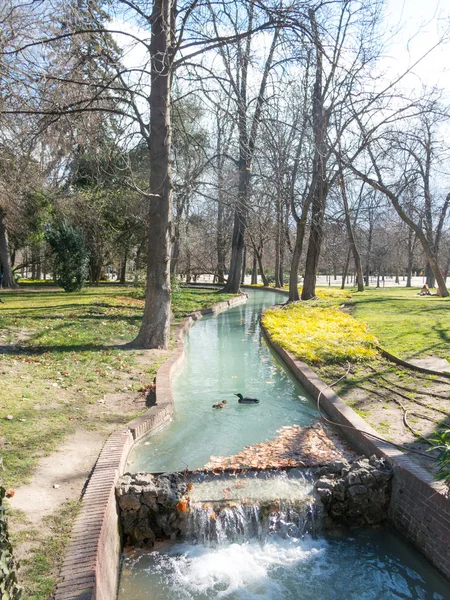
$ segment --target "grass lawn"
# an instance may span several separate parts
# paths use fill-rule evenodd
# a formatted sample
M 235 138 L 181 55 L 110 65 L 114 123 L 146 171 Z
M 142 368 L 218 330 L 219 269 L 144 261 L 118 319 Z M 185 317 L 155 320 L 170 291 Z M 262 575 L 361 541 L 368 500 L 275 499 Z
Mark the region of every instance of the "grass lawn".
M 58 289 L 37 288 L 1 293 L 4 304 L 0 304 L 0 371 L 2 383 L 0 387 L 0 442 L 4 470 L 0 472 L 0 482 L 7 486 L 15 486 L 27 480 L 38 458 L 51 451 L 62 437 L 76 427 L 93 427 L 89 407 L 101 401 L 106 393 L 136 392 L 152 380 L 164 354 L 152 364 L 143 364 L 141 351 L 120 348 L 136 335 L 141 319 L 143 302 L 132 297 L 132 288 L 106 286 L 97 288 L 89 288 L 80 293 L 68 294 Z M 177 321 L 192 311 L 207 307 L 229 296 L 205 290 L 181 289 L 174 294 L 173 309 Z M 128 411 L 122 420 L 119 411 L 105 415 L 103 421 L 128 421 L 131 417 Z
M 436 296 L 417 296 L 418 289 L 408 288 L 368 288 L 362 293 L 353 292 L 352 299 L 354 306 L 351 313 L 355 318 L 368 324 L 371 332 L 380 340 L 380 345 L 393 354 L 405 359 L 432 356 L 450 359 L 450 299 Z
M 436 467 L 428 450 L 436 429 L 450 427 L 450 380 L 443 377 L 422 374 L 399 366 L 383 358 L 373 347 L 377 343 L 393 354 L 403 358 L 436 356 L 448 359 L 450 355 L 450 300 L 435 296 L 417 297 L 417 289 L 369 288 L 361 294 L 354 289 L 343 291 L 330 288 L 317 288 L 318 300 L 296 303 L 281 309 L 266 312 L 263 322 L 278 343 L 312 366 L 321 378 L 330 385 L 340 380 L 333 388 L 350 406 L 387 439 L 422 454 L 410 454 L 412 458 L 431 471 L 435 471 Z
M 152 382 L 158 367 L 168 356 L 168 352 L 128 349 L 123 345 L 135 337 L 142 317 L 143 301 L 134 297 L 137 291 L 130 287 L 109 285 L 86 289 L 79 293 L 68 294 L 57 288 L 24 286 L 16 291 L 0 290 L 0 378 L 0 484 L 8 489 L 17 487 L 29 480 L 39 459 L 53 451 L 66 435 L 80 429 L 96 429 L 104 432 L 105 438 L 113 429 L 146 409 L 145 386 Z M 69 503 L 58 516 L 47 520 L 44 533 L 22 526 L 15 540 L 30 544 L 35 548 L 23 561 L 22 584 L 26 584 L 26 600 L 42 600 L 50 597 L 54 584 L 54 563 L 62 556 L 68 533 L 66 524 L 72 521 L 78 505 Z M 204 308 L 230 297 L 210 290 L 177 289 L 172 297 L 175 322 L 179 321 L 190 312 Z M 13 514 L 13 520 L 20 525 L 23 515 Z

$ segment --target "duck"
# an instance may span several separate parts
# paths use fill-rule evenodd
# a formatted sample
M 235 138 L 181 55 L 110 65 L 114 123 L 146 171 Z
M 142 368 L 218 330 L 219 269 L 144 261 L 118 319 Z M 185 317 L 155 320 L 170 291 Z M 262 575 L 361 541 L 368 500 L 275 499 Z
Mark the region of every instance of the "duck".
M 250 404 L 254 404 L 259 403 L 259 399 L 255 398 L 243 397 L 242 394 L 238 393 L 239 394 L 233 394 L 236 395 L 238 397 L 238 401 L 239 403 Z
M 224 407 L 227 403 L 226 399 L 225 401 L 217 402 L 211 406 L 216 409 L 220 409 L 224 408 Z

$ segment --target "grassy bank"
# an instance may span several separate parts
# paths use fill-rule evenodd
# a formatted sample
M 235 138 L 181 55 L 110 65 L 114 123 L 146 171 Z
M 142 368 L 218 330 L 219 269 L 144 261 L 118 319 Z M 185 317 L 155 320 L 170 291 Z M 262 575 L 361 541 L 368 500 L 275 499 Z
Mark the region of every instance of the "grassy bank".
M 380 289 L 368 288 L 362 293 L 353 293 L 352 300 L 353 304 L 352 315 L 358 320 L 368 324 L 371 332 L 380 340 L 380 344 L 390 352 L 402 358 L 415 358 L 433 355 L 450 360 L 450 299 L 436 296 L 417 296 L 417 289 L 405 288 L 390 288 Z
M 376 353 L 375 347 L 376 341 L 375 337 L 369 333 L 366 324 L 357 321 L 346 313 L 339 310 L 339 306 L 350 298 L 350 292 L 327 288 L 318 290 L 318 300 L 289 304 L 281 309 L 269 310 L 264 313 L 263 323 L 273 339 L 300 359 L 313 364 L 332 363 L 346 361 L 357 361 L 366 360 L 374 357 Z
M 0 368 L 2 383 L 0 387 L 0 441 L 4 470 L 0 474 L 3 484 L 9 488 L 26 481 L 39 457 L 50 452 L 64 435 L 78 427 L 89 427 L 126 421 L 133 416 L 128 409 L 122 414 L 121 406 L 115 406 L 106 414 L 102 411 L 93 418 L 92 409 L 104 403 L 105 394 L 136 392 L 152 380 L 159 365 L 165 357 L 165 353 L 156 353 L 153 360 L 143 360 L 143 351 L 126 349 L 122 346 L 137 334 L 142 314 L 143 302 L 132 297 L 133 291 L 129 287 L 109 287 L 88 288 L 81 293 L 67 294 L 57 289 L 39 288 L 1 294 L 4 303 L 0 305 Z M 207 290 L 180 290 L 174 293 L 173 310 L 177 321 L 193 310 L 204 308 L 227 297 Z
M 333 388 L 352 408 L 387 439 L 406 448 L 421 452 L 410 456 L 433 473 L 436 467 L 429 452 L 436 429 L 450 427 L 450 380 L 437 376 L 424 375 L 385 360 L 373 347 L 377 342 L 392 353 L 405 358 L 431 356 L 449 357 L 450 325 L 450 300 L 435 296 L 419 297 L 416 290 L 395 288 L 369 289 L 362 293 L 318 288 L 318 300 L 296 303 L 276 311 L 267 311 L 263 321 L 275 341 L 312 366 L 323 380 L 331 385 L 338 382 Z

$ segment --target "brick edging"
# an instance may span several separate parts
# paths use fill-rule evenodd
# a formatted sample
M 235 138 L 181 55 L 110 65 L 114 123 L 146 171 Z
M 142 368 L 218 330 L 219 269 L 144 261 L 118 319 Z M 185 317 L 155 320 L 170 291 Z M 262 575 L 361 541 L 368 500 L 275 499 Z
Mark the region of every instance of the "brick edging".
M 388 460 L 394 472 L 392 496 L 389 511 L 389 520 L 394 527 L 428 558 L 433 565 L 445 576 L 450 579 L 450 498 L 429 473 L 410 459 L 400 450 L 392 445 L 358 415 L 306 364 L 272 340 L 269 334 L 261 322 L 261 327 L 266 340 L 275 353 L 279 356 L 299 382 L 316 401 L 320 398 L 319 405 L 331 420 L 337 424 L 343 437 L 360 452 L 368 456 L 375 454 Z M 377 436 L 381 440 L 369 437 L 364 433 Z
M 156 404 L 141 416 L 115 430 L 106 441 L 97 460 L 82 499 L 81 510 L 73 525 L 71 539 L 65 555 L 60 577 L 54 596 L 54 600 L 112 600 L 116 597 L 121 547 L 115 493 L 115 488 L 118 478 L 124 471 L 128 454 L 136 441 L 144 435 L 170 421 L 174 410 L 174 404 L 170 380 L 174 371 L 184 359 L 184 350 L 183 339 L 190 327 L 205 315 L 218 313 L 247 301 L 248 295 L 244 293 L 239 296 L 217 303 L 213 307 L 192 313 L 186 317 L 173 333 L 176 343 L 171 355 L 157 371 L 156 380 Z

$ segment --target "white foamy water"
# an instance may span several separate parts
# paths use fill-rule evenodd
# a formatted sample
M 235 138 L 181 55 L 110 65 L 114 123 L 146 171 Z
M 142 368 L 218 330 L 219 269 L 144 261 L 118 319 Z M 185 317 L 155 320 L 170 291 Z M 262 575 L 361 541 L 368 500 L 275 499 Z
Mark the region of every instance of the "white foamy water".
M 352 538 L 318 539 L 280 539 L 277 535 L 263 543 L 253 540 L 240 544 L 227 544 L 211 547 L 183 543 L 166 546 L 151 552 L 137 551 L 125 558 L 119 593 L 120 600 L 248 600 L 450 600 L 449 584 L 404 543 L 388 531 L 360 531 Z
M 139 565 L 141 570 L 144 562 L 149 564 L 141 572 L 151 580 L 151 591 L 148 587 L 142 597 L 142 590 L 133 590 L 134 584 L 140 587 L 139 577 L 132 581 L 128 579 L 123 598 L 136 599 L 150 598 L 157 600 L 171 598 L 178 600 L 220 598 L 251 599 L 256 598 L 269 600 L 284 597 L 285 587 L 283 580 L 277 581 L 276 572 L 280 568 L 284 571 L 311 560 L 325 550 L 326 541 L 316 542 L 304 540 L 300 543 L 286 540 L 261 544 L 255 541 L 242 544 L 232 544 L 210 548 L 199 545 L 175 544 L 166 555 L 156 552 L 140 556 L 133 565 L 133 569 Z M 126 572 L 122 577 L 123 584 Z

